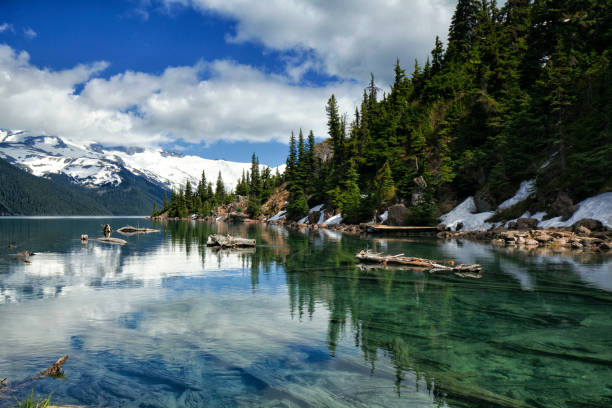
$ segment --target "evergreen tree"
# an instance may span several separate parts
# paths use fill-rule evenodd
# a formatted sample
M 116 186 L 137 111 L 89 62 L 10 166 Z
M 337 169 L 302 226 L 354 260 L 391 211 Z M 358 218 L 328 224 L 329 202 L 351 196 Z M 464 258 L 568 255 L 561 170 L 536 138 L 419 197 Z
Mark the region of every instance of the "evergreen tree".
M 289 153 L 287 159 L 285 173 L 286 180 L 289 184 L 290 188 L 296 182 L 295 175 L 297 164 L 297 153 L 295 136 L 292 130 L 290 138 Z
M 222 179 L 221 172 L 219 171 L 217 180 L 216 185 L 215 194 L 215 198 L 216 202 L 220 205 L 224 203 L 225 202 L 226 194 L 225 186 Z
M 475 29 L 478 22 L 478 15 L 480 8 L 480 0 L 458 0 L 454 14 L 451 21 L 448 38 L 448 50 L 446 56 L 450 59 L 456 62 L 463 62 L 470 51 L 474 38 Z
M 441 71 L 442 67 L 443 59 L 444 54 L 443 45 L 438 36 L 436 36 L 435 43 L 435 48 L 431 51 L 432 57 L 432 75 L 434 75 Z
M 343 183 L 343 189 L 341 195 L 341 209 L 343 216 L 343 220 L 349 223 L 358 223 L 360 220 L 360 215 L 361 196 L 358 184 L 359 175 L 358 175 L 354 161 L 350 159 L 349 163 L 346 178 Z

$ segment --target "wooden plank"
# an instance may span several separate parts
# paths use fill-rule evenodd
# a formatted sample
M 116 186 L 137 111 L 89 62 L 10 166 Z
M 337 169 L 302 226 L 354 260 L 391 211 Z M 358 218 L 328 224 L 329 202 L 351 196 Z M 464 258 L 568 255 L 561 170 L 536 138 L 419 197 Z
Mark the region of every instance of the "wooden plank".
M 366 224 L 366 231 L 372 233 L 419 233 L 423 232 L 430 233 L 438 233 L 438 227 L 426 226 L 392 226 L 376 224 Z

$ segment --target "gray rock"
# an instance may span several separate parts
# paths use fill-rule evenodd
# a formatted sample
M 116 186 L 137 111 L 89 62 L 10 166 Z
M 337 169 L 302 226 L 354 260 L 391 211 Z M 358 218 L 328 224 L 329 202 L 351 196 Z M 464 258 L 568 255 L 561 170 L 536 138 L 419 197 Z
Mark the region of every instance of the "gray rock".
M 572 225 L 572 230 L 576 232 L 578 232 L 578 228 L 583 227 L 584 227 L 589 230 L 589 234 L 593 231 L 605 231 L 606 228 L 603 225 L 600 221 L 593 219 L 585 218 L 587 219 L 582 219 Z
M 388 209 L 388 216 L 386 224 L 392 226 L 400 226 L 405 225 L 409 212 L 405 205 L 401 204 L 397 204 L 392 206 Z
M 549 213 L 553 214 L 557 214 L 563 217 L 563 219 L 567 219 L 577 210 L 578 206 L 573 204 L 572 200 L 567 193 L 563 192 L 559 192 L 555 200 L 550 207 L 551 211 Z
M 474 198 L 474 201 L 476 209 L 478 213 L 484 212 L 491 211 L 492 207 L 491 203 L 484 199 L 480 198 L 476 197 L 478 198 Z
M 522 230 L 528 230 L 536 228 L 538 223 L 538 220 L 534 218 L 520 218 L 516 221 L 517 225 L 517 229 Z

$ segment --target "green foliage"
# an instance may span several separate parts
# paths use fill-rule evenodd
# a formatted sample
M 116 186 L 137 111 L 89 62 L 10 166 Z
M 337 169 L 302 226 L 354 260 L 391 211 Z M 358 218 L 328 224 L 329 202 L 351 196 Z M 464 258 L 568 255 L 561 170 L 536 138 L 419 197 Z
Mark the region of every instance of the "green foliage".
M 32 390 L 31 394 L 27 396 L 25 400 L 21 402 L 17 400 L 17 404 L 18 408 L 46 408 L 50 406 L 51 400 L 51 395 L 45 399 L 38 397 L 34 396 L 34 391 Z
M 549 195 L 562 190 L 570 193 L 574 201 L 612 189 L 612 124 L 612 73 L 610 61 L 612 56 L 612 2 L 586 0 L 580 2 L 508 0 L 500 10 L 493 0 L 458 0 L 449 31 L 447 50 L 437 37 L 430 58 L 421 68 L 416 60 L 410 79 L 397 61 L 394 67 L 394 81 L 389 91 L 381 94 L 372 75 L 351 123 L 339 112 L 336 98 L 332 94 L 326 105 L 329 141 L 324 142 L 334 151 L 331 159 L 311 160 L 315 150 L 310 140 L 305 149 L 300 131 L 299 142 L 292 134 L 286 179 L 293 191 L 302 190 L 311 204 L 325 203 L 334 209 L 351 212 L 351 222 L 369 219 L 373 210 L 397 200 L 410 201 L 413 193 L 426 194 L 426 201 L 410 209 L 410 223 L 435 223 L 439 200 L 450 195 L 460 198 L 485 190 L 493 201 L 499 202 L 511 195 L 521 181 L 538 176 L 538 190 Z M 541 170 L 538 166 L 552 158 L 549 169 Z M 426 192 L 414 180 L 427 180 Z
M 343 182 L 343 189 L 340 195 L 340 201 L 341 207 L 340 209 L 343 215 L 343 220 L 349 223 L 356 223 L 360 222 L 361 214 L 361 195 L 358 183 L 359 175 L 358 175 L 354 161 L 351 160 L 347 171 L 346 178 Z
M 290 220 L 297 220 L 305 216 L 309 208 L 303 189 L 299 188 L 291 192 L 286 209 L 287 211 L 287 218 Z
M 142 179 L 131 177 L 121 173 L 125 180 L 118 186 L 109 186 L 92 189 L 75 184 L 65 175 L 51 175 L 47 178 L 33 176 L 0 158 L 0 214 L 11 215 L 115 215 L 147 214 L 151 209 L 153 203 L 161 204 L 164 190 Z

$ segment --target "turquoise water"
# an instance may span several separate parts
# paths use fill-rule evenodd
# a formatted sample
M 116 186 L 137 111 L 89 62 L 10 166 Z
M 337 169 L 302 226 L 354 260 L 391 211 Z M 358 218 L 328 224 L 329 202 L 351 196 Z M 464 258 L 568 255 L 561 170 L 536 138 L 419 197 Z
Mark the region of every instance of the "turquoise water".
M 375 407 L 612 407 L 612 259 L 595 255 L 560 256 L 544 253 L 530 254 L 467 242 L 346 236 L 332 231 L 297 231 L 276 227 L 177 222 L 159 225 L 160 233 L 123 237 L 129 243 L 122 247 L 94 242 L 80 243 L 79 235 L 100 236 L 101 224 L 153 226 L 150 220 L 138 219 L 18 219 L 0 218 L 0 376 L 13 385 L 45 368 L 68 352 L 64 379 L 43 378 L 15 391 L 0 390 L 0 406 L 10 406 L 32 390 L 41 395 L 52 395 L 53 403 L 113 407 L 286 406 Z M 353 255 L 362 248 L 468 263 L 481 263 L 485 268 L 481 279 L 462 278 L 444 273 L 358 269 Z M 213 231 L 257 238 L 258 248 L 248 251 L 216 251 L 202 246 Z M 31 264 L 22 263 L 10 254 L 24 250 L 36 251 Z M 6 248 L 13 241 L 17 249 Z

